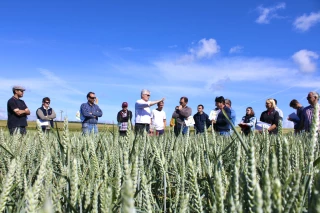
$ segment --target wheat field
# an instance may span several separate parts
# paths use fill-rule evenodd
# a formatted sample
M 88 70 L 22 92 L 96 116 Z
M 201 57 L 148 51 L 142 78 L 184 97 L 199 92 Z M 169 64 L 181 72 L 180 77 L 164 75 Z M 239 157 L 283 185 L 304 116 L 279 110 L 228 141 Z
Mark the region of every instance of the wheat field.
M 119 137 L 117 132 L 109 129 L 98 134 L 84 136 L 79 132 L 69 132 L 68 120 L 65 120 L 61 133 L 57 132 L 43 134 L 41 130 L 31 131 L 25 136 L 17 135 L 9 136 L 7 131 L 0 129 L 0 212 L 197 212 L 320 212 L 319 139 L 314 127 L 311 134 L 295 135 L 291 133 L 285 134 L 280 130 L 279 136 L 264 134 L 253 134 L 249 138 L 236 133 L 231 137 L 218 136 L 208 130 L 202 135 L 191 135 L 175 137 L 170 129 L 164 136 L 159 137 L 144 135 L 136 136 L 130 131 L 127 137 Z

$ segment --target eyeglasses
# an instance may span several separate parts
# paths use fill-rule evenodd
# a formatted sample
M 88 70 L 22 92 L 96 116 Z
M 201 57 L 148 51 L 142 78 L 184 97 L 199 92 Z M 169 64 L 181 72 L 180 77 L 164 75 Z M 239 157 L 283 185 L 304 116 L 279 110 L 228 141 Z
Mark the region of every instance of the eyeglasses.
M 143 94 L 149 97 L 151 95 L 149 94 Z
M 46 104 L 50 104 L 50 102 L 45 102 Z
M 17 91 L 24 92 L 24 90 L 23 90 L 19 90 Z
M 183 104 L 185 102 L 179 102 L 179 104 Z
M 96 97 L 93 97 L 89 96 L 90 99 L 96 99 Z

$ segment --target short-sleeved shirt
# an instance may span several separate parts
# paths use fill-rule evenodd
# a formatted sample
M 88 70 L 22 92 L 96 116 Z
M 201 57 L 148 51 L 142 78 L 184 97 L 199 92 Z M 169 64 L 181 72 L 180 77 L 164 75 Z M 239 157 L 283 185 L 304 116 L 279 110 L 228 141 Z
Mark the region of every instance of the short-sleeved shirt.
M 28 108 L 24 101 L 23 100 L 13 97 L 9 99 L 7 103 L 7 109 L 8 117 L 7 124 L 8 128 L 24 127 L 27 126 L 27 117 L 26 115 L 18 116 L 13 110 L 15 109 L 24 110 L 27 108 Z
M 153 124 L 156 130 L 163 130 L 164 128 L 164 120 L 166 120 L 166 113 L 162 110 L 160 111 L 156 109 L 154 109 L 153 111 L 152 109 L 152 114 L 151 116 L 152 120 L 152 124 Z

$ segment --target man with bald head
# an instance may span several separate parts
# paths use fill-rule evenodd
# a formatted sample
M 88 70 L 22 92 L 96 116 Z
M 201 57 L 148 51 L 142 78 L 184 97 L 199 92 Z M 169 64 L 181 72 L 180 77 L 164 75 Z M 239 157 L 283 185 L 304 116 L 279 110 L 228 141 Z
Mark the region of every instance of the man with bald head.
M 303 125 L 303 129 L 307 132 L 310 132 L 311 128 L 312 120 L 314 119 L 313 116 L 313 112 L 316 105 L 317 103 L 318 105 L 319 95 L 317 92 L 309 92 L 307 98 L 308 102 L 310 105 L 304 108 L 302 115 L 302 122 L 304 126 Z M 320 113 L 319 108 L 319 104 L 318 106 L 318 110 L 319 112 L 317 114 L 319 118 Z M 317 129 L 319 130 L 319 125 Z

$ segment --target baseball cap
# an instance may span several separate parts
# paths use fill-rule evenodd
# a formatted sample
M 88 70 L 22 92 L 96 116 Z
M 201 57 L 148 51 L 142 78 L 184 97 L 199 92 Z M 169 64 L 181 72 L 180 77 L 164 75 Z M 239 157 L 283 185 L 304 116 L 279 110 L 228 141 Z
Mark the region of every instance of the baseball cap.
M 123 102 L 122 104 L 122 108 L 127 107 L 128 107 L 128 103 L 127 102 Z
M 12 90 L 14 91 L 15 90 L 20 90 L 25 91 L 26 89 L 24 87 L 20 86 L 13 86 Z

